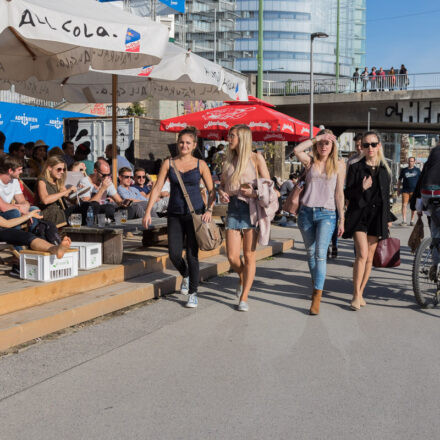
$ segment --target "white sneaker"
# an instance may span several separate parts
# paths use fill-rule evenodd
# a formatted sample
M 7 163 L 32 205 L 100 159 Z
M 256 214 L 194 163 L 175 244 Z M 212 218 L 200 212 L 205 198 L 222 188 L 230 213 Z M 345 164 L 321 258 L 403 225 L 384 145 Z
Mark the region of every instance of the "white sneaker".
M 198 302 L 197 295 L 196 293 L 189 295 L 187 303 L 186 302 L 185 307 L 190 308 L 195 308 L 198 306 Z
M 189 277 L 184 277 L 182 280 L 180 291 L 180 293 L 184 295 L 188 295 L 189 291 Z
M 238 311 L 244 312 L 248 312 L 249 311 L 249 307 L 247 302 L 243 301 L 240 301 L 239 305 L 238 306 Z

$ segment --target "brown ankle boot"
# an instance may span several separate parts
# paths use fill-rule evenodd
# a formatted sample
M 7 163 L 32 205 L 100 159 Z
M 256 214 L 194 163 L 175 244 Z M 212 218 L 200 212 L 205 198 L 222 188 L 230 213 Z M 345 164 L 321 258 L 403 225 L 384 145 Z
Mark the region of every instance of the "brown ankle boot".
M 309 312 L 310 315 L 318 315 L 319 313 L 321 297 L 322 297 L 322 291 L 323 290 L 313 289 L 312 299 L 312 303 Z

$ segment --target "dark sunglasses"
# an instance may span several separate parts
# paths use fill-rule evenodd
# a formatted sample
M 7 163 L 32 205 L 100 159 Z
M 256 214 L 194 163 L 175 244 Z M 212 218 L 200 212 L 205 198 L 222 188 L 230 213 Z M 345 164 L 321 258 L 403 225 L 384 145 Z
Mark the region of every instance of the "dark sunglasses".
M 111 173 L 105 174 L 98 170 L 97 170 L 99 174 L 103 177 L 107 177 L 111 176 Z
M 147 177 L 144 175 L 136 175 L 135 178 L 144 179 Z
M 123 175 L 120 177 L 125 178 L 130 178 L 133 176 L 129 175 Z
M 64 173 L 65 169 L 64 167 L 57 167 L 59 168 L 55 168 L 55 172 L 56 171 L 58 172 L 63 171 Z
M 373 142 L 371 143 L 364 143 L 363 142 L 362 147 L 366 149 L 370 147 L 370 146 L 374 148 L 376 148 L 379 144 L 379 142 Z

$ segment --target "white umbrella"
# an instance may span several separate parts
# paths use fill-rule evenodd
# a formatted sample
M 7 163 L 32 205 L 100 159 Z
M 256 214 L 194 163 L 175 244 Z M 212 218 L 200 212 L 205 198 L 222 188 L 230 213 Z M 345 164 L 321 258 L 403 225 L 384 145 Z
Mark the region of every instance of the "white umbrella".
M 168 37 L 168 30 L 165 25 L 118 10 L 111 6 L 90 0 L 0 0 L 0 78 L 8 80 L 24 80 L 30 77 L 35 77 L 40 80 L 62 79 L 77 74 L 86 72 L 91 68 L 102 70 L 112 70 L 134 68 L 159 62 L 166 48 Z
M 40 81 L 57 79 L 64 81 L 72 76 L 87 72 L 91 69 L 109 70 L 133 68 L 156 64 L 162 57 L 168 41 L 168 30 L 166 26 L 116 9 L 108 5 L 89 0 L 0 0 L 0 78 L 7 81 L 26 80 L 33 77 Z M 112 121 L 113 157 L 116 158 L 116 105 L 117 75 L 112 75 L 113 107 Z M 114 171 L 117 165 L 114 159 Z
M 166 52 L 159 64 L 136 69 L 130 69 L 107 72 L 91 70 L 87 73 L 70 77 L 62 80 L 42 81 L 32 78 L 25 81 L 15 81 L 0 83 L 0 88 L 9 88 L 14 84 L 16 92 L 37 98 L 57 101 L 63 99 L 69 102 L 76 103 L 92 102 L 105 103 L 112 102 L 112 78 L 109 73 L 118 75 L 118 83 L 117 96 L 119 102 L 129 102 L 138 101 L 151 97 L 168 100 L 247 100 L 246 83 L 245 79 L 226 70 L 219 65 L 190 52 L 169 42 Z

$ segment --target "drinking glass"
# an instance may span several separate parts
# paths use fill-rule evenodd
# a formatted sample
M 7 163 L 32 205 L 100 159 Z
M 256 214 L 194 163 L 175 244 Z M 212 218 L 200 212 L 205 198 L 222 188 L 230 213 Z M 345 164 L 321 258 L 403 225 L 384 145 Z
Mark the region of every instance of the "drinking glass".
M 126 223 L 128 218 L 128 211 L 125 209 L 124 209 L 120 211 L 121 213 L 121 220 L 120 220 L 122 224 Z
M 115 223 L 117 224 L 121 224 L 122 215 L 121 211 L 116 211 L 114 215 Z
M 69 224 L 73 227 L 80 227 L 82 223 L 82 215 L 78 213 L 74 214 L 71 214 L 69 218 Z
M 106 215 L 104 214 L 97 214 L 97 221 L 98 227 L 105 227 L 106 225 Z

